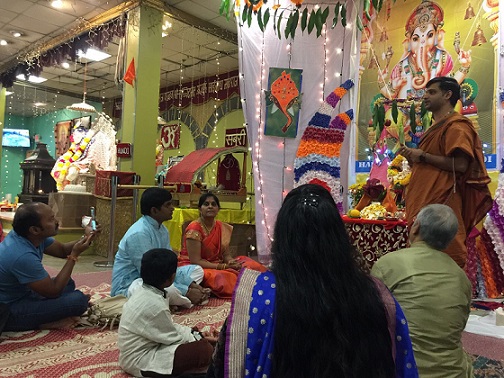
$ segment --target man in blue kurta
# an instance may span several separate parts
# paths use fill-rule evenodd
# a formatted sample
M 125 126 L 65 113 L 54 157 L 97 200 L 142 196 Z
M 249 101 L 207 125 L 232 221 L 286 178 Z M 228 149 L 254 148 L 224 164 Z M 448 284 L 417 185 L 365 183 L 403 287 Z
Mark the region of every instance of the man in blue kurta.
M 170 192 L 164 189 L 155 187 L 144 190 L 140 203 L 142 217 L 130 227 L 119 243 L 113 266 L 111 296 L 120 294 L 129 297 L 136 288 L 141 286 L 140 270 L 142 255 L 149 250 L 157 248 L 171 249 L 169 234 L 163 222 L 171 219 L 174 209 Z M 170 297 L 170 304 L 180 306 L 189 307 L 193 304 L 200 304 L 208 298 L 208 292 L 199 285 L 203 278 L 203 269 L 198 265 L 189 265 L 177 269 L 174 285 L 166 289 Z

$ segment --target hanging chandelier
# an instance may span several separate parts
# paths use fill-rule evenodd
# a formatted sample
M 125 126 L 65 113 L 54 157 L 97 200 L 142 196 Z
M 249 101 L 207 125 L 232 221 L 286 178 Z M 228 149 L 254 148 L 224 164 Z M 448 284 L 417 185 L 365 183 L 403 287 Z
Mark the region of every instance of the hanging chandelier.
M 86 92 L 87 94 L 86 85 L 86 84 L 87 62 L 86 64 L 85 62 L 84 69 L 84 78 L 83 83 L 84 81 L 83 101 L 79 103 L 75 103 L 66 107 L 67 109 L 81 112 L 96 113 L 97 111 L 94 106 L 90 105 L 91 104 L 86 103 Z

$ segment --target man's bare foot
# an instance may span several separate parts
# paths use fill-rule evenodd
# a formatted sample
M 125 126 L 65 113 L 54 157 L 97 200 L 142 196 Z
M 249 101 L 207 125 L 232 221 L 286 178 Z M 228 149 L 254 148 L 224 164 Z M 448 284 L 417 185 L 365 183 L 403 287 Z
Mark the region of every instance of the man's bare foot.
M 190 288 L 194 288 L 198 289 L 209 296 L 211 294 L 211 290 L 212 289 L 203 287 L 195 282 L 192 282 L 189 287 Z
M 202 290 L 201 285 L 200 287 L 201 289 L 194 287 L 190 287 L 186 293 L 186 297 L 190 300 L 193 305 L 204 305 L 208 303 L 209 297 L 210 294 L 206 291 Z

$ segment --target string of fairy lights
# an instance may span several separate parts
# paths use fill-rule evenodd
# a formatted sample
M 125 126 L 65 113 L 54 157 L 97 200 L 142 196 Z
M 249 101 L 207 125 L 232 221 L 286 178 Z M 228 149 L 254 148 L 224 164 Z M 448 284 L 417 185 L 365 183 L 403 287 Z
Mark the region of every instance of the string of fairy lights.
M 263 170 L 261 168 L 262 150 L 265 122 L 263 111 L 264 101 L 264 95 L 267 88 L 266 81 L 268 77 L 266 72 L 265 57 L 265 50 L 266 36 L 264 31 L 262 34 L 260 60 L 260 76 L 257 82 L 259 90 L 255 97 L 255 101 L 253 105 L 255 109 L 255 120 L 258 126 L 257 133 L 257 137 L 253 147 L 252 169 L 257 179 L 255 186 L 256 205 L 262 209 L 263 213 L 263 219 L 259 222 L 265 227 L 267 238 L 273 242 L 272 226 L 274 222 L 270 219 L 272 215 L 265 203 L 264 182 Z M 324 38 L 323 47 L 323 78 L 320 84 L 319 101 L 323 103 L 325 96 L 326 84 L 330 81 L 328 68 L 329 60 L 329 39 L 327 25 L 323 25 L 322 33 Z M 286 163 L 286 140 L 283 138 L 276 146 L 283 151 L 283 170 L 281 180 L 282 189 L 280 203 L 287 193 L 285 182 L 285 178 L 292 174 L 293 167 Z M 292 38 L 285 47 L 288 55 L 288 67 L 290 70 L 293 54 L 293 44 Z M 247 93 L 247 79 L 242 69 L 239 74 L 240 84 L 243 88 L 242 93 Z M 239 49 L 241 60 L 245 62 L 244 53 L 244 49 L 243 30 L 240 34 Z M 344 59 L 341 59 L 341 64 L 334 73 L 334 77 L 339 78 L 341 83 L 341 78 L 344 67 Z M 342 41 L 345 41 L 347 29 L 349 30 L 353 27 L 350 22 L 344 27 Z M 241 98 L 244 114 L 247 114 L 247 99 L 243 97 Z M 335 53 L 340 56 L 344 51 L 343 47 L 335 47 Z M 313 6 L 315 11 L 321 6 L 317 4 Z M 248 123 L 246 121 L 243 126 L 248 127 Z M 239 9 L 235 9 L 235 13 L 239 13 Z

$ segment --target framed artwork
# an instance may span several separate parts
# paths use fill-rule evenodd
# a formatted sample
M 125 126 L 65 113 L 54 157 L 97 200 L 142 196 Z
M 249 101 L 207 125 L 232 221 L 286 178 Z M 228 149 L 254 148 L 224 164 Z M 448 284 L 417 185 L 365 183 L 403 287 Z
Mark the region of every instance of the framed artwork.
M 302 69 L 279 68 L 271 67 L 269 70 L 269 78 L 268 89 L 265 94 L 266 96 L 266 108 L 265 135 L 291 138 L 295 138 L 297 133 L 301 94 L 302 74 Z
M 56 123 L 54 131 L 55 141 L 55 145 L 56 155 L 59 156 L 63 155 L 70 147 L 70 141 L 72 121 L 61 121 Z

